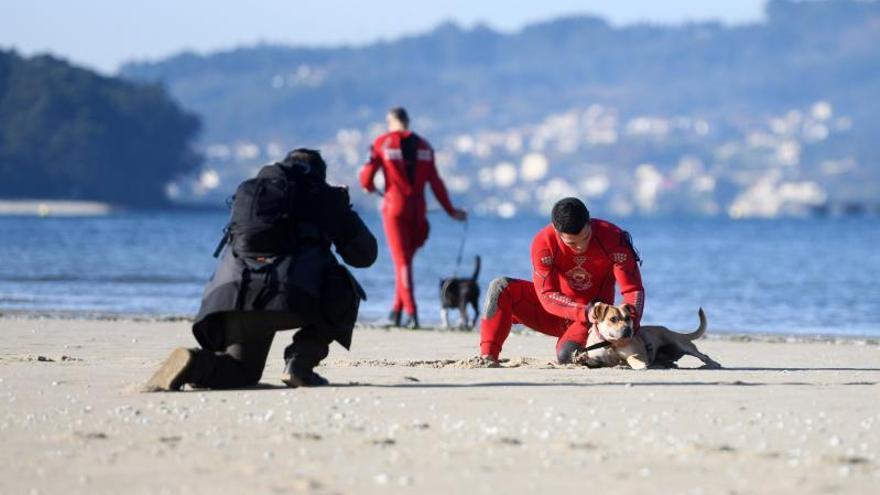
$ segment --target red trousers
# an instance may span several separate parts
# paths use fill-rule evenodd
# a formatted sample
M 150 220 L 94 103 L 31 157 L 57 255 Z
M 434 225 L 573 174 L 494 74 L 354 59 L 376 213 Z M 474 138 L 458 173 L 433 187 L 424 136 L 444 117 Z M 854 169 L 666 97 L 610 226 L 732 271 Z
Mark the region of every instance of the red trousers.
M 416 251 L 425 243 L 428 233 L 428 224 L 426 219 L 420 220 L 401 216 L 383 215 L 383 225 L 391 256 L 395 269 L 395 295 L 392 310 L 398 312 L 402 310 L 409 314 L 416 314 L 416 309 L 413 281 L 412 268 L 413 259 Z
M 540 303 L 532 282 L 518 279 L 503 278 L 494 280 L 487 296 L 487 307 L 481 325 L 481 354 L 491 356 L 497 359 L 513 323 L 520 323 L 538 332 L 558 338 L 556 347 L 557 357 L 560 362 L 567 362 L 573 348 L 585 346 L 589 329 L 587 324 L 562 318 L 547 312 Z

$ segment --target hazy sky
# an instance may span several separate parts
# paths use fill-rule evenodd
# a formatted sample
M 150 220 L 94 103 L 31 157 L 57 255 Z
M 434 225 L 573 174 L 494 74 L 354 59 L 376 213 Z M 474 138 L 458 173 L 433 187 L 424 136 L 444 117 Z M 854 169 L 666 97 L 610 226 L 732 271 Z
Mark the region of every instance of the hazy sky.
M 480 21 L 503 31 L 514 31 L 527 24 L 568 14 L 591 14 L 603 17 L 616 25 L 645 21 L 664 24 L 713 19 L 729 24 L 758 21 L 762 18 L 764 0 L 531 0 L 527 1 L 475 0 L 444 0 L 403 2 L 386 0 L 358 1 L 327 0 L 313 1 L 260 0 L 249 2 L 235 0 L 0 0 L 0 48 L 14 48 L 23 55 L 49 52 L 107 73 L 114 72 L 122 62 L 134 59 L 158 59 L 187 49 L 202 53 L 262 42 L 308 45 L 360 44 L 423 32 L 446 20 L 452 20 L 468 27 Z

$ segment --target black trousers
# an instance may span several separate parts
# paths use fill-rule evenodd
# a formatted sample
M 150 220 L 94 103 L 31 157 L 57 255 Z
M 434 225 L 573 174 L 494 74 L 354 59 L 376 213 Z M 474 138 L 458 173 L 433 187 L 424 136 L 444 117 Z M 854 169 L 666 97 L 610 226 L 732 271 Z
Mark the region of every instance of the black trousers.
M 285 361 L 291 360 L 294 370 L 310 371 L 328 355 L 329 346 L 332 341 L 331 333 L 321 326 L 327 324 L 312 317 L 297 318 L 295 314 L 286 313 L 282 314 L 242 312 L 231 312 L 221 319 L 220 328 L 213 329 L 211 340 L 217 343 L 213 347 L 222 351 L 197 349 L 194 363 L 188 381 L 198 387 L 215 389 L 236 388 L 255 385 L 260 381 L 273 339 L 278 330 L 264 328 L 301 328 L 294 333 L 292 343 L 285 348 L 284 355 Z M 253 323 L 259 318 L 259 326 Z

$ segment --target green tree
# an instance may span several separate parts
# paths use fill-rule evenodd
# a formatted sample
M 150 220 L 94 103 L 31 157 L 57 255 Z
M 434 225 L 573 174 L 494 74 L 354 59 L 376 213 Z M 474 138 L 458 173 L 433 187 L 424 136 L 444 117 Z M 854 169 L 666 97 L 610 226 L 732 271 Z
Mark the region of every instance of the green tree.
M 146 85 L 98 75 L 49 56 L 41 56 L 25 59 L 12 52 L 0 52 L 0 198 L 89 199 L 136 207 L 162 206 L 167 204 L 165 186 L 171 180 L 194 170 L 201 164 L 201 157 L 193 150 L 192 142 L 202 126 L 198 117 L 181 109 L 160 85 Z

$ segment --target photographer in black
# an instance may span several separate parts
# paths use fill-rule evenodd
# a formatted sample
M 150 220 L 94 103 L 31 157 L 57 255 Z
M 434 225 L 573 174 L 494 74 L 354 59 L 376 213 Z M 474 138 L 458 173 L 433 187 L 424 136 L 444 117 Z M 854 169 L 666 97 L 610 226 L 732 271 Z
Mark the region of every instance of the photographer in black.
M 255 178 L 244 181 L 238 188 L 233 200 L 232 218 L 216 254 L 223 253 L 215 273 L 205 289 L 200 310 L 193 325 L 193 333 L 201 348 L 176 348 L 145 386 L 150 391 L 179 390 L 184 384 L 215 389 L 250 386 L 259 383 L 275 332 L 286 329 L 299 329 L 284 352 L 285 364 L 282 381 L 291 387 L 327 385 L 328 381 L 312 370 L 328 355 L 330 343 L 334 340 L 349 349 L 360 300 L 367 298 L 362 288 L 331 251 L 331 245 L 347 264 L 359 268 L 371 266 L 377 255 L 377 241 L 350 205 L 347 189 L 326 184 L 326 164 L 317 150 L 297 149 L 290 152 L 283 161 L 263 167 Z

